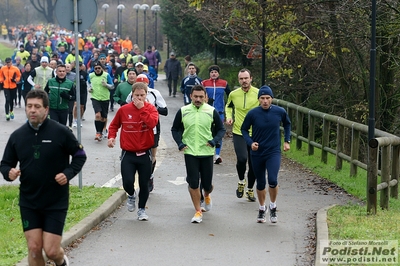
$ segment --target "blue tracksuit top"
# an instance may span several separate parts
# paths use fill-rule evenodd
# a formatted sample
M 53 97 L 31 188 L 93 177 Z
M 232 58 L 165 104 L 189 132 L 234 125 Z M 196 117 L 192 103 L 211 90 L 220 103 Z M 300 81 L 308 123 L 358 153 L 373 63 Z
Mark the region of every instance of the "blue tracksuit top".
M 269 109 L 265 110 L 259 106 L 249 111 L 245 118 L 241 128 L 242 135 L 249 146 L 255 141 L 260 145 L 257 151 L 251 151 L 251 155 L 256 156 L 263 156 L 282 151 L 281 150 L 281 141 L 280 126 L 282 122 L 284 130 L 284 141 L 290 141 L 291 127 L 291 123 L 288 115 L 285 109 L 276 105 L 271 105 Z M 250 138 L 249 131 L 250 127 L 252 127 L 252 135 Z
M 192 88 L 196 85 L 201 85 L 202 80 L 196 75 L 188 75 L 182 80 L 181 84 L 180 89 L 183 94 L 184 98 L 184 104 L 186 105 L 191 103 L 191 99 L 190 96 Z

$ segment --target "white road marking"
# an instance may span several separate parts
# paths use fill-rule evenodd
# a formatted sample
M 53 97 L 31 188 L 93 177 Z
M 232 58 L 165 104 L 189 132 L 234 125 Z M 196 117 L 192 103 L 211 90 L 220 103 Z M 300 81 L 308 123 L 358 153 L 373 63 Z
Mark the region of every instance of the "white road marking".
M 162 162 L 165 156 L 161 151 L 167 147 L 164 140 L 160 137 L 159 145 L 157 153 L 157 163 L 159 166 Z M 115 184 L 116 183 L 122 179 L 121 173 L 119 173 L 119 174 L 112 178 L 100 187 L 113 187 Z M 138 178 L 135 178 L 135 188 L 139 187 L 138 186 Z M 158 167 L 156 166 L 154 172 L 156 171 Z
M 177 177 L 176 180 L 169 180 L 167 181 L 176 185 L 182 185 L 187 183 L 186 181 L 186 177 Z

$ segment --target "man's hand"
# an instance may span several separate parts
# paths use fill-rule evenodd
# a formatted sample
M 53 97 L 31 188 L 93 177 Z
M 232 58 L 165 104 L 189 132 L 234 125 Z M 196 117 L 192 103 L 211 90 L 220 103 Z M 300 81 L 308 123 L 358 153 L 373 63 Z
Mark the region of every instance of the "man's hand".
M 259 146 L 260 145 L 256 142 L 254 142 L 251 144 L 251 148 L 253 151 L 257 151 Z
M 60 97 L 62 97 L 64 99 L 70 100 L 71 98 L 70 94 L 68 94 L 68 93 L 64 91 L 60 93 Z
M 118 102 L 117 103 L 122 106 L 128 103 L 126 103 L 126 102 L 122 100 L 118 100 Z
M 113 148 L 115 146 L 116 140 L 114 138 L 110 138 L 109 140 L 108 138 L 108 143 L 107 144 L 109 148 Z
M 227 118 L 226 121 L 227 126 L 228 125 L 232 125 L 233 121 L 233 119 L 231 118 Z
M 180 150 L 180 151 L 184 151 L 185 150 L 189 147 L 186 146 L 181 149 Z
M 35 84 L 34 88 L 36 89 L 40 89 L 41 87 L 39 84 Z
M 144 102 L 136 98 L 133 98 L 133 102 L 135 106 L 139 109 L 142 109 L 140 108 L 144 107 Z
M 68 183 L 68 180 L 64 173 L 60 173 L 55 176 L 55 181 L 60 185 L 64 185 Z
M 283 150 L 285 151 L 285 152 L 290 150 L 290 143 L 286 142 L 284 142 Z
M 15 168 L 11 168 L 9 172 L 9 176 L 8 174 L 9 179 L 13 181 L 19 177 L 21 173 L 21 171 L 20 170 Z

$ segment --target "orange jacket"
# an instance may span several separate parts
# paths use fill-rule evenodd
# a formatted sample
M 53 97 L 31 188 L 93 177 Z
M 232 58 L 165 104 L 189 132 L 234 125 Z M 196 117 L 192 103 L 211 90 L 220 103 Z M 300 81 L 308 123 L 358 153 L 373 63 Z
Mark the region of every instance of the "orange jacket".
M 7 67 L 9 66 L 3 66 L 0 70 L 0 83 L 3 83 L 3 88 L 6 89 L 13 89 L 17 88 L 17 84 L 16 83 L 20 81 L 21 76 L 21 72 L 20 71 L 17 67 L 13 66 Z
M 122 41 L 121 45 L 122 49 L 127 48 L 129 53 L 133 48 L 133 45 L 131 41 L 132 40 L 125 40 L 123 41 Z

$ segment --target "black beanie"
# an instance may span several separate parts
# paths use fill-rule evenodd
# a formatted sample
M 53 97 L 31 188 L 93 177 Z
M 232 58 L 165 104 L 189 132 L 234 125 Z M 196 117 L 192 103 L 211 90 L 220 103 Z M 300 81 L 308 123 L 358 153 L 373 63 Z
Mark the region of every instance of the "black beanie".
M 209 73 L 214 70 L 218 72 L 219 73 L 220 73 L 220 69 L 218 65 L 213 65 L 211 66 L 210 66 L 208 70 L 209 70 Z

